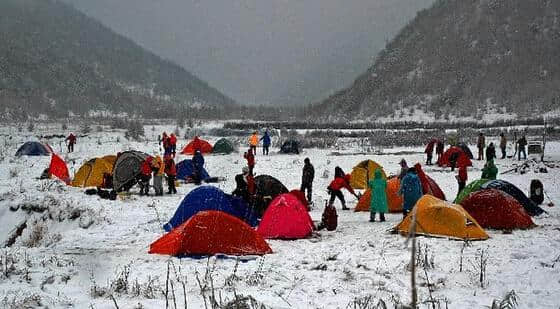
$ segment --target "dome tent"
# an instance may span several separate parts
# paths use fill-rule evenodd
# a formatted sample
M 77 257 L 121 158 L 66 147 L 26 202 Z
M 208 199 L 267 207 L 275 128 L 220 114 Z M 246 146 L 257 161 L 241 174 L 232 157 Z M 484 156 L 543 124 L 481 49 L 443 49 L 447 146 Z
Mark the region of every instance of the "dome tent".
M 40 143 L 41 142 L 33 141 L 28 141 L 30 142 L 25 142 L 16 152 L 15 156 L 17 157 L 26 156 L 48 156 L 52 154 L 53 152 L 52 148 L 49 145 Z
M 266 239 L 299 239 L 309 237 L 314 229 L 314 225 L 305 205 L 294 195 L 290 193 L 286 193 L 278 196 L 272 201 L 264 214 L 262 219 L 256 231 Z
M 111 158 L 106 159 L 104 158 L 95 158 L 88 161 L 81 166 L 76 173 L 72 181 L 71 185 L 75 187 L 97 187 L 102 186 L 103 182 L 103 177 L 105 173 L 111 174 L 114 166 L 114 161 L 110 161 Z
M 195 139 L 186 145 L 181 152 L 181 154 L 188 155 L 192 155 L 194 154 L 196 150 L 200 150 L 202 154 L 204 154 L 211 153 L 213 150 L 212 145 L 208 142 L 206 140 L 200 139 L 196 136 Z
M 376 162 L 371 160 L 364 160 L 353 167 L 351 174 L 351 178 L 350 183 L 351 187 L 355 189 L 366 189 L 368 185 L 367 181 L 374 178 L 375 170 L 379 168 L 382 172 L 383 178 L 387 178 L 382 166 Z
M 457 196 L 454 202 L 454 203 L 459 204 L 470 194 L 479 190 L 483 184 L 489 181 L 491 181 L 487 179 L 478 179 L 468 184 Z
M 280 152 L 286 154 L 299 154 L 301 150 L 300 148 L 300 144 L 298 141 L 294 140 L 288 140 L 284 142 L 281 147 Z
M 272 200 L 274 200 L 278 195 L 289 192 L 287 188 L 277 179 L 269 175 L 260 175 L 255 178 L 255 195 L 256 197 L 255 206 L 254 206 L 258 216 L 261 217 Z
M 145 153 L 137 151 L 125 151 L 118 155 L 114 165 L 112 173 L 113 177 L 113 182 L 114 190 L 118 192 L 127 191 L 136 184 L 137 180 L 136 180 L 141 171 L 141 166 L 144 161 L 150 156 Z
M 461 165 L 472 166 L 472 162 L 469 157 L 467 153 L 465 153 L 461 147 L 453 146 L 446 150 L 437 162 L 437 165 L 441 167 L 452 167 L 452 159 L 455 158 L 456 162 L 455 167 L 459 167 Z
M 211 186 L 201 186 L 191 191 L 181 202 L 172 218 L 163 227 L 167 232 L 180 225 L 201 211 L 213 210 L 225 212 L 242 220 L 252 226 L 257 226 L 257 217 L 249 206 L 240 198 L 226 194 L 218 188 Z
M 421 183 L 423 194 L 427 194 L 432 195 L 439 199 L 446 200 L 445 195 L 437 183 L 429 176 L 424 172 L 420 163 L 416 163 L 414 167 L 415 167 L 419 179 Z
M 228 154 L 232 153 L 236 151 L 234 144 L 229 140 L 225 138 L 221 138 L 214 144 L 212 152 L 214 153 L 223 154 Z
M 170 232 L 161 237 L 150 245 L 149 254 L 163 254 L 175 256 L 186 255 L 212 255 L 219 254 L 236 255 L 240 256 L 245 255 L 261 255 L 272 253 L 272 250 L 262 237 L 252 228 L 244 222 L 239 219 L 224 212 L 218 211 L 202 211 L 197 214 Z
M 186 179 L 194 174 L 194 168 L 192 162 L 192 160 L 188 159 L 187 159 L 180 162 L 176 165 L 177 175 L 177 179 L 186 180 Z M 205 180 L 211 177 L 209 175 L 205 168 L 204 167 L 202 167 L 201 176 L 201 180 Z
M 483 189 L 496 189 L 504 192 L 510 195 L 518 201 L 523 207 L 527 213 L 531 216 L 536 216 L 541 214 L 545 211 L 537 205 L 532 201 L 518 188 L 514 185 L 506 181 L 502 180 L 492 180 L 485 183 L 480 187 Z

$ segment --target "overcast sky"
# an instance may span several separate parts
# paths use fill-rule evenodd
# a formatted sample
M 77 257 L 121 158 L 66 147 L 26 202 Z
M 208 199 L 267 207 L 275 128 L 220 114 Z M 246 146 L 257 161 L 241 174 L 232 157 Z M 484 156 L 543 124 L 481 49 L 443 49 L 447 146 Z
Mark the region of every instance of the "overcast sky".
M 65 0 L 84 12 L 157 54 L 177 63 L 240 103 L 304 104 L 320 100 L 348 85 L 371 65 L 386 41 L 393 37 L 420 9 L 428 7 L 434 0 Z

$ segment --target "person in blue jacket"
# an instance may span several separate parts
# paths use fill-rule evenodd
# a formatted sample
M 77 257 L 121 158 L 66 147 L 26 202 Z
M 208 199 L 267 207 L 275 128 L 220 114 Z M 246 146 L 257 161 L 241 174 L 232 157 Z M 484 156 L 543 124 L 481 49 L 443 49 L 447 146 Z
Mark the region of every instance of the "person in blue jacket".
M 271 138 L 267 130 L 261 138 L 260 140 L 263 142 L 263 155 L 268 155 L 269 153 L 269 148 L 271 144 Z
M 195 184 L 197 185 L 201 184 L 202 178 L 202 172 L 204 165 L 205 161 L 204 158 L 201 153 L 200 150 L 196 150 L 194 154 L 192 159 L 193 169 L 193 174 L 192 178 Z
M 415 168 L 410 168 L 404 177 L 402 178 L 398 194 L 402 195 L 404 200 L 403 207 L 403 217 L 406 217 L 408 213 L 412 210 L 416 203 L 423 195 L 422 191 L 422 187 L 418 176 Z

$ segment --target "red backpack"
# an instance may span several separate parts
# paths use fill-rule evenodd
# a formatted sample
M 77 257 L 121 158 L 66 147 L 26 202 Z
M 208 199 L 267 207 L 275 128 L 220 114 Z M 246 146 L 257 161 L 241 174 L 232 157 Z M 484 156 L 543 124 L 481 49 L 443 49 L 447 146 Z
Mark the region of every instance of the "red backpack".
M 338 217 L 336 209 L 333 205 L 326 202 L 325 204 L 325 208 L 322 215 L 322 220 L 320 225 L 321 227 L 325 227 L 328 231 L 332 231 L 336 230 L 337 226 L 337 217 Z

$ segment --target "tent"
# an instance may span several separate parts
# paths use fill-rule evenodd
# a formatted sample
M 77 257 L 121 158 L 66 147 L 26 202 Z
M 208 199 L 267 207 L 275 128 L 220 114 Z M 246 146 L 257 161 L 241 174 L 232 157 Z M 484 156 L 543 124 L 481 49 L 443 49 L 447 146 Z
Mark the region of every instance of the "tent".
M 309 210 L 309 205 L 305 195 L 304 192 L 303 192 L 298 189 L 293 189 L 295 190 L 291 190 L 289 193 L 293 195 Z
M 102 159 L 109 163 L 113 166 L 115 164 L 117 157 L 116 155 L 107 155 L 100 158 Z
M 113 177 L 113 182 L 114 190 L 118 192 L 126 191 L 136 184 L 137 177 L 140 173 L 142 162 L 151 156 L 145 153 L 137 151 L 125 151 L 118 155 L 114 165 L 112 173 Z
M 467 144 L 461 142 L 457 144 L 457 147 L 461 148 L 466 155 L 467 155 L 470 160 L 474 159 L 473 153 L 471 151 Z
M 51 159 L 51 161 L 49 167 L 49 174 L 58 178 L 65 182 L 67 184 L 69 183 L 70 179 L 68 169 L 66 164 L 62 158 L 57 155 L 53 153 Z
M 510 195 L 518 201 L 524 208 L 527 213 L 531 216 L 536 216 L 541 214 L 545 211 L 537 205 L 532 201 L 518 188 L 514 185 L 506 181 L 502 180 L 492 180 L 485 183 L 480 187 L 483 189 L 496 189 L 504 192 Z
M 193 175 L 194 169 L 192 162 L 192 160 L 188 159 L 187 159 L 180 162 L 176 165 L 177 175 L 177 179 L 180 179 L 185 180 L 189 177 Z M 201 180 L 205 180 L 209 178 L 211 178 L 210 177 L 207 171 L 206 171 L 203 166 L 202 171 Z
M 420 180 L 422 187 L 423 194 L 427 194 L 432 195 L 442 200 L 446 200 L 445 194 L 443 192 L 437 183 L 429 176 L 423 171 L 422 167 L 418 162 L 415 166 L 416 170 L 417 170 L 417 174 Z
M 214 153 L 225 154 L 229 154 L 233 152 L 235 152 L 235 147 L 233 143 L 229 140 L 225 138 L 221 138 L 214 144 L 212 152 Z
M 255 205 L 255 209 L 260 218 L 263 215 L 270 202 L 279 195 L 284 193 L 288 193 L 288 189 L 277 179 L 269 175 L 260 175 L 255 178 L 256 196 Z
M 367 181 L 374 178 L 374 173 L 377 168 L 380 168 L 382 172 L 384 178 L 386 178 L 386 174 L 382 166 L 374 161 L 370 160 L 365 160 L 356 165 L 353 169 L 351 175 L 350 185 L 355 189 L 367 189 Z
M 103 177 L 105 173 L 111 174 L 112 172 L 114 163 L 116 160 L 111 162 L 112 158 L 111 156 L 108 156 L 100 158 L 95 158 L 88 161 L 82 165 L 74 176 L 71 185 L 75 187 L 98 187 L 103 185 Z
M 416 221 L 415 234 L 422 235 L 444 237 L 467 240 L 484 240 L 490 238 L 479 224 L 459 205 L 446 202 L 431 195 L 424 195 L 416 204 L 414 208 L 401 223 L 396 226 L 395 230 L 404 235 L 408 235 L 414 214 L 416 214 Z
M 210 210 L 215 210 L 225 212 L 242 220 L 252 226 L 257 226 L 257 217 L 249 206 L 240 198 L 226 194 L 218 188 L 211 186 L 202 186 L 193 190 L 187 195 L 183 199 L 172 218 L 163 227 L 167 232 L 180 225 L 199 212 Z
M 310 236 L 314 227 L 312 220 L 308 213 L 306 206 L 293 194 L 288 193 L 279 195 L 271 202 L 264 215 L 256 231 L 266 239 L 302 239 Z
M 244 222 L 239 219 L 224 212 L 218 211 L 204 211 L 198 213 L 178 227 L 174 229 L 157 240 L 150 245 L 149 253 L 153 254 L 180 255 L 212 255 L 216 254 L 239 255 L 261 255 L 272 253 L 271 249 L 262 237 L 252 228 Z
M 470 194 L 476 191 L 480 190 L 480 189 L 482 185 L 491 180 L 485 179 L 479 179 L 470 183 L 460 192 L 459 193 L 454 201 L 455 204 L 461 204 L 462 201 Z
M 456 146 L 452 146 L 446 151 L 444 153 L 437 162 L 438 166 L 443 167 L 452 167 L 451 158 L 455 156 L 456 158 L 456 167 L 461 165 L 472 166 L 472 162 L 468 156 L 461 148 Z
M 521 204 L 515 199 L 505 192 L 494 189 L 487 189 L 472 193 L 462 201 L 461 205 L 482 227 L 486 228 L 511 230 L 512 229 L 526 229 L 534 226 L 532 219 L 526 212 Z
M 300 148 L 300 144 L 298 141 L 294 140 L 286 140 L 282 145 L 280 151 L 281 153 L 288 154 L 292 153 L 293 154 L 299 154 L 301 149 Z
M 387 180 L 387 186 L 386 190 L 389 212 L 392 213 L 402 212 L 403 200 L 402 196 L 398 195 L 398 193 L 400 186 L 400 181 L 397 177 L 393 177 Z M 370 211 L 371 196 L 371 192 L 368 188 L 365 192 L 360 199 L 355 209 L 356 212 L 361 211 Z
M 203 154 L 210 153 L 213 151 L 212 145 L 208 142 L 204 140 L 196 138 L 195 139 L 185 146 L 181 152 L 181 154 L 189 155 L 193 155 L 194 154 L 196 149 L 199 149 Z
M 52 149 L 49 145 L 40 143 L 41 142 L 32 141 L 34 142 L 25 142 L 17 151 L 15 155 L 17 157 L 24 156 L 48 156 L 52 154 L 53 153 Z

